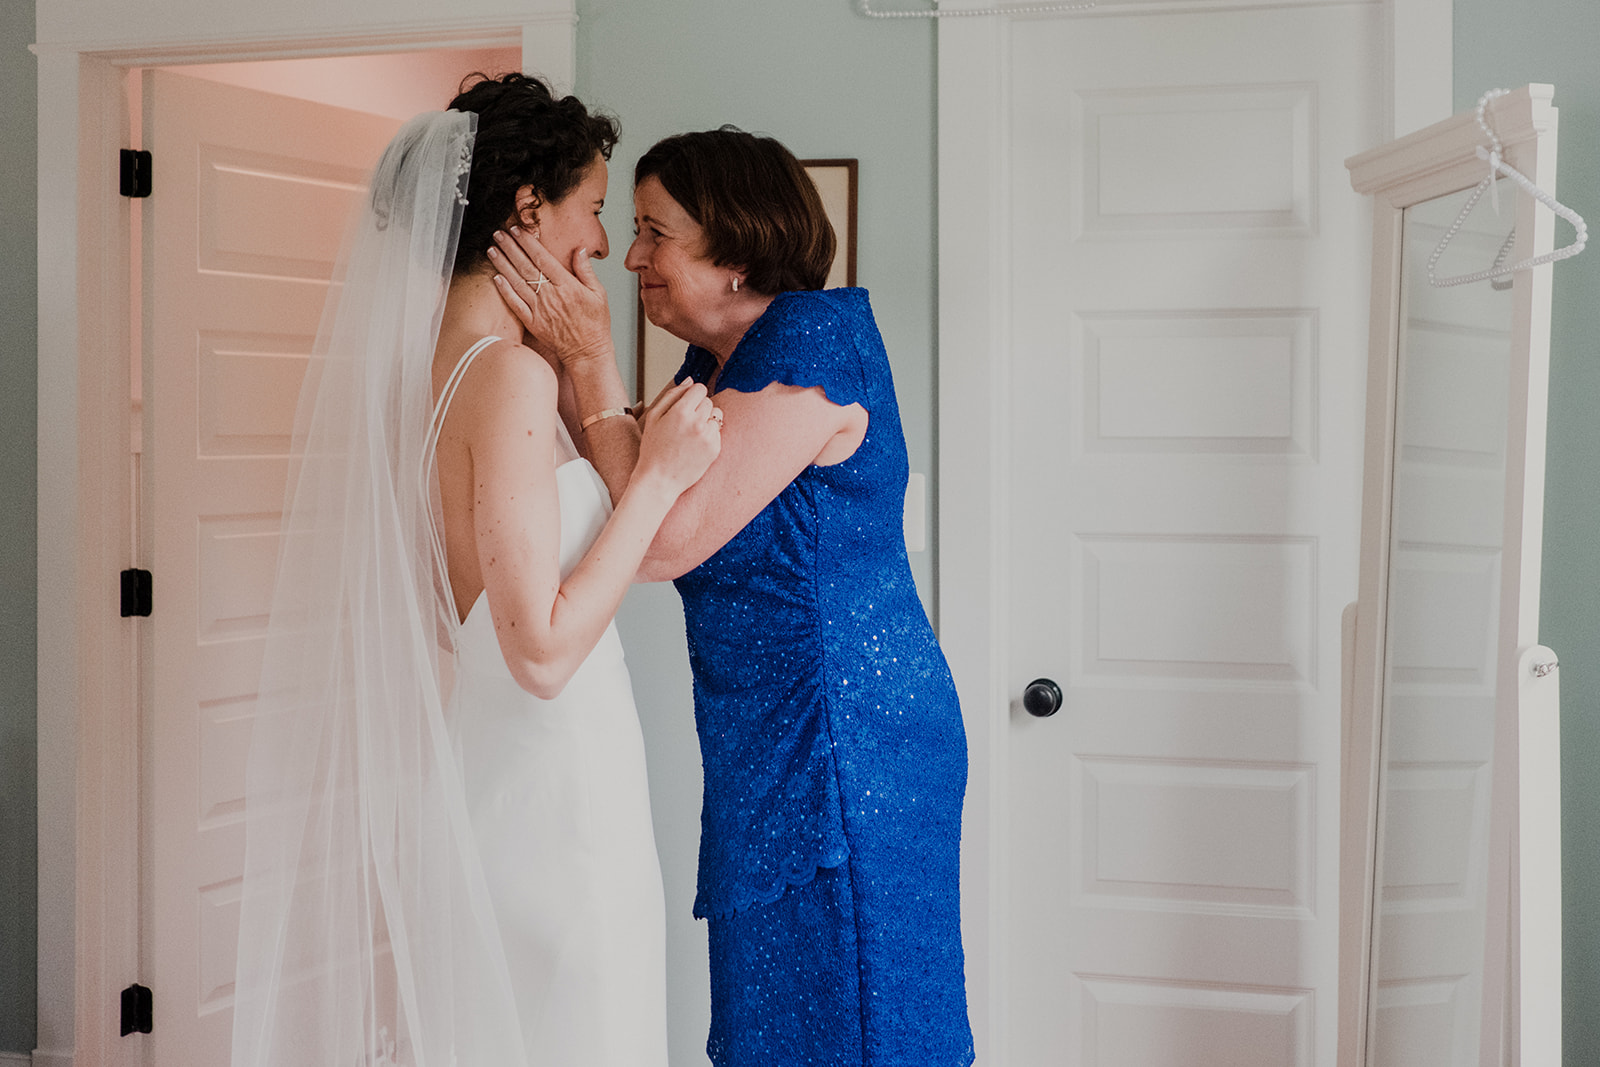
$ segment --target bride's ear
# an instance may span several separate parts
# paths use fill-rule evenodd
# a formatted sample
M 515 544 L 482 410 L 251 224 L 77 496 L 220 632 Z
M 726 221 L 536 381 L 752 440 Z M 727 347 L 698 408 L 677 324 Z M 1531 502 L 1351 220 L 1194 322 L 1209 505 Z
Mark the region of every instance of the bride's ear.
M 531 184 L 520 187 L 516 192 L 514 204 L 514 223 L 532 231 L 537 235 L 539 224 L 537 209 L 543 204 Z

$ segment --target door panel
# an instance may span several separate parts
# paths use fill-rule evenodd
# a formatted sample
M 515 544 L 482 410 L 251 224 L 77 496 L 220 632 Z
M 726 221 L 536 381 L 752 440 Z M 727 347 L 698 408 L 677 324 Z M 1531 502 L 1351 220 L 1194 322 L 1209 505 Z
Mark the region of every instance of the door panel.
M 155 587 L 155 607 L 142 651 L 144 744 L 141 971 L 155 995 L 156 1027 L 145 1040 L 146 1061 L 168 1067 L 228 1063 L 243 840 L 243 780 L 265 623 L 270 601 L 295 406 L 348 214 L 359 201 L 364 177 L 399 124 L 394 121 L 156 70 L 145 74 L 145 143 L 154 155 L 155 192 L 145 204 L 145 415 L 143 525 Z
M 1013 694 L 1041 674 L 1057 679 L 1066 695 L 1061 713 L 1039 720 L 1013 710 L 1009 747 L 1007 940 L 1010 1062 L 1020 1065 L 1331 1065 L 1335 1033 L 1340 673 L 1338 613 L 1356 590 L 1367 285 L 1367 206 L 1348 190 L 1340 161 L 1382 138 L 1382 10 L 1367 4 L 1089 19 L 1013 20 L 1008 36 L 1011 387 L 1010 680 Z

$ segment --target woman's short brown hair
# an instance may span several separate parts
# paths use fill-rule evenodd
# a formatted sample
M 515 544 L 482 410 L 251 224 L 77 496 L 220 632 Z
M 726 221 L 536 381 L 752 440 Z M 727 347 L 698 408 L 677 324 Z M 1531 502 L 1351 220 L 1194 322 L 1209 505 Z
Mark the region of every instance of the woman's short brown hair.
M 636 163 L 635 186 L 654 176 L 668 193 L 705 230 L 707 256 L 718 266 L 743 268 L 749 289 L 771 296 L 783 291 L 823 289 L 833 260 L 837 240 L 815 186 L 793 154 L 775 139 L 751 134 L 730 125 L 716 130 L 679 134 L 658 142 Z

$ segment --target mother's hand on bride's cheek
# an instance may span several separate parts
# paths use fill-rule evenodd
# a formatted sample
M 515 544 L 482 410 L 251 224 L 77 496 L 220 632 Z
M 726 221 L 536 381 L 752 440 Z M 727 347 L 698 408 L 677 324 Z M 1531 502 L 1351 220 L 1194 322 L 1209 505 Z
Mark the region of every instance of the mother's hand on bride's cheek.
M 560 360 L 564 366 L 594 358 L 613 359 L 607 293 L 592 269 L 586 250 L 579 250 L 574 258 L 575 273 L 568 270 L 528 232 L 515 227 L 511 233 L 497 232 L 488 254 L 496 273 L 495 286 L 534 343 L 535 348 Z

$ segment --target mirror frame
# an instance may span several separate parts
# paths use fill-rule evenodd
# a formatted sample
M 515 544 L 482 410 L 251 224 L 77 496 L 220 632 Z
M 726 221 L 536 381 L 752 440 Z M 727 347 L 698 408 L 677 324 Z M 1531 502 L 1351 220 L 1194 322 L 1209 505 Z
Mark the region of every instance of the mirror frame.
M 1555 655 L 1537 645 L 1551 303 L 1551 264 L 1514 274 L 1512 334 L 1492 776 L 1483 1005 L 1501 1007 L 1480 1012 L 1480 1063 L 1486 1066 L 1559 1067 L 1561 1060 L 1561 932 L 1558 684 L 1554 673 L 1533 674 L 1532 666 L 1554 662 Z M 1476 186 L 1488 168 L 1475 152 L 1486 141 L 1471 110 L 1345 161 L 1356 192 L 1374 197 L 1372 279 L 1359 593 L 1344 619 L 1344 689 L 1341 802 L 1338 1067 L 1365 1067 L 1376 1008 L 1374 921 L 1382 839 L 1378 819 L 1384 673 L 1400 332 L 1403 216 L 1406 207 Z M 1508 163 L 1554 196 L 1557 118 L 1551 85 L 1530 84 L 1492 102 L 1488 113 Z M 1517 242 L 1513 262 L 1551 250 L 1556 216 L 1515 190 Z

